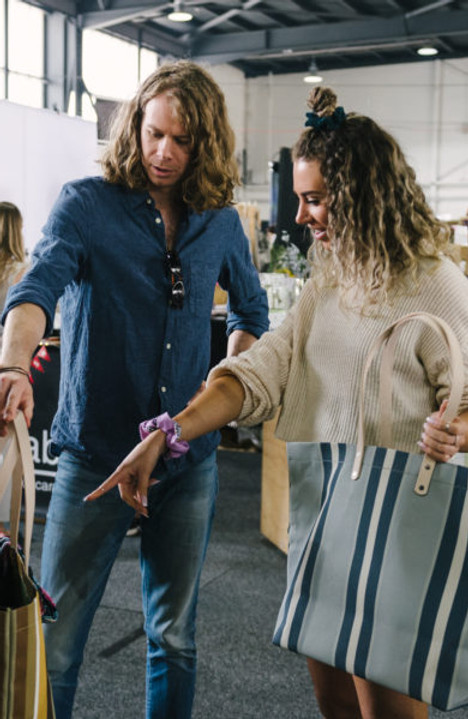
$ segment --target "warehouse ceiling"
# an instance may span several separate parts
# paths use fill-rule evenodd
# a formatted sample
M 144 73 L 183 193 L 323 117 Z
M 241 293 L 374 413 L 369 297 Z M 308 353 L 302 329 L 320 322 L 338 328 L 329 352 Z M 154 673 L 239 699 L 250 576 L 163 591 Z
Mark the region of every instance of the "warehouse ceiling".
M 29 0 L 31 4 L 50 10 L 58 10 L 74 17 L 82 28 L 98 29 L 140 43 L 164 56 L 172 58 L 190 58 L 195 61 L 213 64 L 228 63 L 243 71 L 248 78 L 269 74 L 305 72 L 315 60 L 320 71 L 421 61 L 417 49 L 429 45 L 436 48 L 440 59 L 468 57 L 468 0 L 245 0 L 205 0 L 187 2 L 147 0 Z M 192 21 L 176 23 L 166 17 L 175 5 L 182 4 L 193 16 Z

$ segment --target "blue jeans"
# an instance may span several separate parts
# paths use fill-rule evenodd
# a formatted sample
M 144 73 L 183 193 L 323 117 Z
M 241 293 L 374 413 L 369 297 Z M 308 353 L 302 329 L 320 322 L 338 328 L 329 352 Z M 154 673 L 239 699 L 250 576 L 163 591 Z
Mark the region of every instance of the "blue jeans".
M 149 519 L 142 519 L 141 559 L 143 606 L 147 639 L 147 719 L 190 719 L 194 694 L 196 667 L 195 618 L 200 576 L 210 534 L 218 483 L 216 452 L 200 463 L 173 478 L 164 478 L 164 473 L 157 473 L 162 482 L 149 491 Z M 95 612 L 101 600 L 113 563 L 135 512 L 121 500 L 117 488 L 90 504 L 82 502 L 84 496 L 103 481 L 104 477 L 93 472 L 90 464 L 65 451 L 60 457 L 47 517 L 42 556 L 41 582 L 57 604 L 59 617 L 56 624 L 44 625 L 48 667 L 52 684 L 57 719 L 70 719 L 84 649 Z

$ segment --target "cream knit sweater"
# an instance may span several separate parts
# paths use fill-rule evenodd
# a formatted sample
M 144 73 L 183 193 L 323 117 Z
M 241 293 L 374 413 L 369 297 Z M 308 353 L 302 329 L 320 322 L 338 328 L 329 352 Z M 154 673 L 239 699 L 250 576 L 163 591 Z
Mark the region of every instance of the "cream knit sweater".
M 246 398 L 238 421 L 245 424 L 256 424 L 273 417 L 281 405 L 281 411 L 276 433 L 278 437 L 287 441 L 323 441 L 352 443 L 356 441 L 357 412 L 360 380 L 366 355 L 373 340 L 391 323 L 404 315 L 417 311 L 429 312 L 446 320 L 461 342 L 465 363 L 466 384 L 460 411 L 468 408 L 468 281 L 456 265 L 444 258 L 439 262 L 426 260 L 421 263 L 421 278 L 416 289 L 405 289 L 404 283 L 392 293 L 387 304 L 365 315 L 341 308 L 336 289 L 317 290 L 313 282 L 309 280 L 296 304 L 280 327 L 275 331 L 266 333 L 251 349 L 235 358 L 225 360 L 210 372 L 209 379 L 231 372 L 243 383 Z M 424 324 L 415 322 L 403 328 L 395 358 L 393 390 L 393 447 L 407 451 L 416 451 L 425 417 L 437 408 L 448 394 L 450 384 L 446 351 L 440 339 Z M 372 367 L 368 379 L 366 397 L 366 445 L 378 444 L 378 367 Z

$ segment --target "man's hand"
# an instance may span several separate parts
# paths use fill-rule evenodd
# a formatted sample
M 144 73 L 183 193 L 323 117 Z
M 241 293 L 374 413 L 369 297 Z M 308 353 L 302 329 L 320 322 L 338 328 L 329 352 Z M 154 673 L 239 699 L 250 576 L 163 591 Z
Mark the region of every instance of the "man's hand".
M 236 356 L 242 352 L 250 348 L 257 340 L 256 336 L 255 336 L 250 333 L 243 330 L 234 330 L 228 337 L 227 356 L 230 357 Z
M 30 426 L 33 410 L 33 392 L 29 380 L 29 370 L 31 359 L 35 350 L 44 334 L 46 327 L 46 316 L 44 310 L 36 304 L 26 303 L 15 306 L 7 315 L 2 341 L 2 351 L 0 368 L 8 368 L 17 367 L 25 371 L 9 371 L 0 373 L 0 436 L 5 436 L 7 432 L 7 426 L 16 416 L 19 410 L 23 410 L 28 428 Z
M 32 387 L 27 376 L 13 371 L 11 372 L 0 373 L 0 436 L 5 436 L 7 433 L 7 426 L 16 416 L 19 410 L 23 410 L 28 428 L 31 422 L 34 404 Z

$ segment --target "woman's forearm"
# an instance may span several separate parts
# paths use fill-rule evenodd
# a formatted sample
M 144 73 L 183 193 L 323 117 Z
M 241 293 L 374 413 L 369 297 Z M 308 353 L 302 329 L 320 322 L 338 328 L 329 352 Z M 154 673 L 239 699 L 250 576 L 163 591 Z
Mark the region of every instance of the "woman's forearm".
M 239 380 L 233 375 L 224 375 L 211 381 L 205 390 L 174 418 L 181 427 L 181 439 L 188 441 L 192 440 L 208 432 L 219 429 L 238 417 L 241 411 L 244 400 L 244 389 Z

